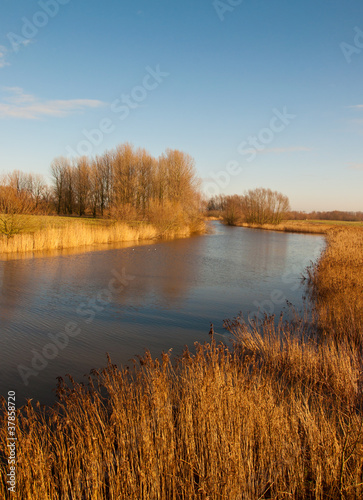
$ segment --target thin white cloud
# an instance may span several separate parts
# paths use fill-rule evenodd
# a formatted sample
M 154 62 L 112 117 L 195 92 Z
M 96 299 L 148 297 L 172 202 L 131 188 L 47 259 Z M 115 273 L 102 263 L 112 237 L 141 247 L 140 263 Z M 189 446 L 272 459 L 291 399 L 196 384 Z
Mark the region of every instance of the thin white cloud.
M 0 118 L 6 118 L 8 117 L 34 120 L 46 117 L 64 117 L 76 112 L 81 112 L 88 108 L 99 108 L 107 104 L 99 100 L 87 99 L 55 100 L 41 100 L 30 94 L 25 94 L 22 88 L 18 87 L 3 87 L 2 90 L 9 94 L 4 97 L 0 103 Z
M 2 90 L 11 95 L 4 97 L 4 101 L 8 103 L 18 105 L 26 103 L 33 103 L 37 100 L 36 99 L 35 97 L 29 94 L 25 94 L 22 88 L 18 87 L 2 87 Z
M 1 45 L 0 46 L 0 68 L 2 68 L 8 65 L 10 64 L 6 61 L 7 52 L 7 48 Z
M 356 105 L 348 106 L 348 108 L 355 109 L 363 109 L 363 104 L 360 104 Z
M 363 170 L 363 163 L 351 163 L 348 165 L 348 169 L 351 170 Z
M 293 152 L 310 151 L 313 149 L 301 146 L 297 146 L 298 147 L 273 148 L 267 148 L 261 151 L 259 151 L 259 153 L 264 154 L 268 153 L 281 154 Z

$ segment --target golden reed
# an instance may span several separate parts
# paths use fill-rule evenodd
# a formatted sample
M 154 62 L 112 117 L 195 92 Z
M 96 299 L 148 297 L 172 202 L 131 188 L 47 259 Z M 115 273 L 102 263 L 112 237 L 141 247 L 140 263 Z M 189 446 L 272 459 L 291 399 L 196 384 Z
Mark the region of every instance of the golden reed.
M 57 227 L 48 226 L 32 233 L 23 233 L 15 235 L 9 239 L 4 236 L 0 236 L 0 259 L 2 254 L 15 254 L 31 252 L 68 249 L 91 245 L 156 239 L 161 237 L 168 238 L 189 236 L 191 232 L 191 228 L 187 226 L 160 232 L 155 226 L 148 224 L 139 224 L 134 227 L 124 223 L 116 223 L 108 225 L 92 225 L 88 223 L 77 222 L 72 222 L 63 226 Z
M 170 354 L 163 354 L 159 362 L 146 353 L 132 369 L 118 368 L 109 361 L 107 368 L 100 372 L 92 371 L 87 386 L 61 380 L 58 387 L 59 402 L 52 408 L 43 408 L 30 402 L 17 412 L 17 497 L 26 500 L 82 499 L 89 500 L 120 499 L 143 500 L 338 499 L 361 499 L 363 495 L 363 383 L 362 342 L 347 330 L 362 319 L 358 308 L 363 282 L 363 230 L 343 230 L 329 236 L 327 249 L 317 264 L 309 270 L 310 287 L 316 301 L 316 308 L 305 318 L 296 317 L 288 323 L 271 317 L 261 322 L 239 320 L 225 324 L 235 338 L 233 347 L 217 344 L 212 331 L 210 341 L 203 345 L 196 344 L 194 354 L 186 350 L 177 362 L 171 362 Z M 0 497 L 6 499 L 7 445 L 6 407 L 4 402 L 0 431 L 1 466 Z M 346 290 L 349 298 L 336 309 Z M 342 323 L 345 318 L 347 322 L 344 332 Z M 331 305 L 328 316 L 324 312 Z

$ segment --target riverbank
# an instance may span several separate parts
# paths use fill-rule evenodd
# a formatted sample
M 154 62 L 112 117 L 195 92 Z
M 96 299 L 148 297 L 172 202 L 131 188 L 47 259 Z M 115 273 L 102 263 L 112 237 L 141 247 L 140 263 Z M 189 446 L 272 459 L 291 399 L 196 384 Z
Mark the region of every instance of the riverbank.
M 327 235 L 327 247 L 322 258 L 309 269 L 309 280 L 317 313 L 317 325 L 319 329 L 319 335 L 324 338 L 333 338 L 338 341 L 343 340 L 348 344 L 363 349 L 363 228 L 355 227 L 344 228 L 336 228 Z
M 142 499 L 223 499 L 238 498 L 303 499 L 307 498 L 358 499 L 363 495 L 362 481 L 363 451 L 362 419 L 363 415 L 361 336 L 361 298 L 363 294 L 363 231 L 358 229 L 337 230 L 328 236 L 328 247 L 317 263 L 309 269 L 308 278 L 316 306 L 311 318 L 296 318 L 290 323 L 275 323 L 271 317 L 260 323 L 246 323 L 241 319 L 226 323 L 235 340 L 234 346 L 217 344 L 212 331 L 209 343 L 197 346 L 195 355 L 187 350 L 176 364 L 167 353 L 158 362 L 147 353 L 133 369 L 119 369 L 110 362 L 105 370 L 92 373 L 92 382 L 89 387 L 61 381 L 58 389 L 59 405 L 53 408 L 40 408 L 30 403 L 17 414 L 17 491 L 22 499 L 42 498 L 46 500 L 61 497 L 93 499 L 119 498 Z M 7 410 L 5 406 L 0 426 L 0 449 L 7 458 Z M 1 461 L 0 496 L 5 498 L 7 462 Z M 347 300 L 337 309 L 340 300 L 346 292 Z M 355 325 L 355 335 L 349 335 L 350 328 Z
M 279 224 L 259 224 L 241 223 L 235 224 L 236 226 L 257 229 L 297 233 L 318 234 L 327 234 L 332 230 L 338 227 L 363 227 L 363 223 L 359 222 L 330 221 L 308 220 L 304 221 L 298 220 L 287 220 L 289 221 L 284 221 Z
M 194 232 L 204 232 L 204 225 L 202 221 L 196 221 L 192 224 L 179 225 L 172 222 L 159 225 L 136 221 L 127 222 L 121 222 L 104 219 L 83 219 L 66 217 L 38 216 L 26 216 L 25 230 L 9 238 L 0 234 L 0 259 L 2 254 L 17 254 L 21 253 L 78 248 L 86 246 L 113 243 L 149 240 L 165 238 L 188 237 Z

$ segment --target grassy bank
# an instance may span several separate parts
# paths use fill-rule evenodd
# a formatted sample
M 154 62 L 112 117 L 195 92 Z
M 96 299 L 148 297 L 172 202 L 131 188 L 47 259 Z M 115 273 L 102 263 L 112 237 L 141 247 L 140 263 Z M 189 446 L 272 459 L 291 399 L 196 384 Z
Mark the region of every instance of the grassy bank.
M 236 224 L 237 226 L 244 227 L 268 230 L 287 232 L 318 234 L 327 234 L 330 230 L 334 229 L 338 226 L 345 227 L 363 227 L 363 223 L 361 222 L 328 221 L 316 220 L 287 220 L 289 221 L 284 221 L 279 224 L 264 224 L 260 225 L 258 224 L 240 223 Z
M 236 340 L 233 347 L 217 344 L 212 336 L 209 344 L 197 345 L 195 355 L 186 350 L 176 365 L 166 353 L 158 362 L 146 354 L 133 369 L 119 369 L 110 362 L 105 370 L 91 374 L 89 387 L 61 380 L 58 390 L 59 404 L 53 408 L 40 408 L 30 403 L 17 414 L 17 490 L 21 499 L 115 499 L 149 500 L 190 499 L 360 499 L 363 495 L 363 470 L 362 315 L 361 300 L 363 289 L 363 229 L 339 229 L 329 235 L 328 247 L 318 263 L 309 270 L 310 289 L 316 301 L 313 319 L 297 318 L 289 324 L 269 318 L 261 323 L 246 323 L 241 319 L 226 323 Z M 0 448 L 6 458 L 7 423 L 3 416 L 0 428 Z M 0 497 L 5 499 L 7 464 L 1 461 Z M 340 301 L 346 292 L 348 300 Z
M 137 221 L 125 223 L 100 219 L 84 219 L 65 217 L 37 216 L 26 216 L 25 230 L 9 238 L 0 234 L 0 254 L 12 254 L 28 252 L 68 249 L 91 245 L 146 240 L 161 238 L 185 237 L 196 231 L 203 231 L 203 224 L 199 222 L 193 225 L 189 224 L 181 225 L 171 223 L 157 224 L 149 224 Z

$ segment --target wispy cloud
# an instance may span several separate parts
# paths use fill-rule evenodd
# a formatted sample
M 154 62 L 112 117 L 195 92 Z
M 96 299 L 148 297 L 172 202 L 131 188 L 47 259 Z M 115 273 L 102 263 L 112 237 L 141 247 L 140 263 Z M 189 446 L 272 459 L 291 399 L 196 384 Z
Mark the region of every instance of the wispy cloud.
M 297 146 L 295 147 L 275 148 L 267 148 L 261 151 L 258 152 L 261 154 L 272 153 L 277 154 L 281 154 L 293 152 L 310 151 L 313 149 L 301 146 Z
M 348 169 L 351 170 L 363 170 L 363 163 L 351 163 L 348 165 Z
M 354 105 L 348 106 L 348 108 L 353 109 L 363 109 L 363 104 L 356 104 L 358 105 Z
M 9 94 L 4 100 L 8 103 L 19 105 L 21 104 L 34 102 L 36 101 L 35 97 L 29 94 L 25 94 L 22 88 L 18 87 L 2 87 L 2 90 Z
M 55 100 L 42 100 L 30 94 L 24 93 L 23 89 L 19 87 L 2 87 L 3 91 L 9 95 L 4 96 L 0 105 L 0 118 L 5 118 L 9 117 L 34 120 L 46 117 L 64 117 L 77 112 L 81 112 L 89 108 L 99 108 L 107 104 L 99 100 L 87 99 Z
M 0 68 L 2 68 L 8 65 L 10 64 L 6 61 L 7 52 L 7 48 L 1 45 L 0 46 Z

